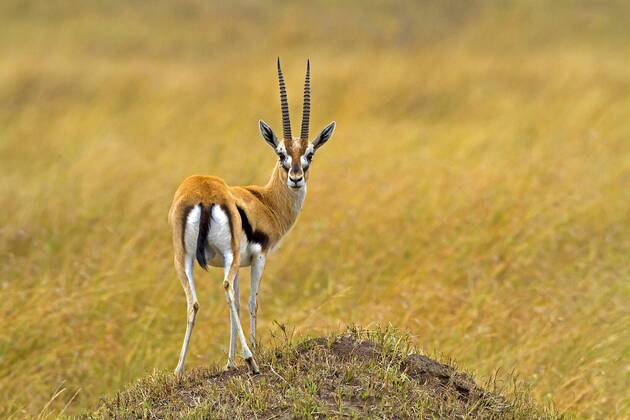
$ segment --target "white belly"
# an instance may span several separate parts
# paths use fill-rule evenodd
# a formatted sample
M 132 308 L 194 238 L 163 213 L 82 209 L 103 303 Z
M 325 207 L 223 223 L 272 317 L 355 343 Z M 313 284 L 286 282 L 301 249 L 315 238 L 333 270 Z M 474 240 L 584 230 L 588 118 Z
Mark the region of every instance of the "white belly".
M 248 243 L 244 234 L 241 240 L 240 255 L 240 267 L 246 267 L 251 265 L 253 257 L 259 255 L 262 249 L 260 245 L 256 243 Z M 211 247 L 206 250 L 207 261 L 210 266 L 223 268 L 225 264 L 224 261 L 224 255 L 215 250 L 214 251 Z

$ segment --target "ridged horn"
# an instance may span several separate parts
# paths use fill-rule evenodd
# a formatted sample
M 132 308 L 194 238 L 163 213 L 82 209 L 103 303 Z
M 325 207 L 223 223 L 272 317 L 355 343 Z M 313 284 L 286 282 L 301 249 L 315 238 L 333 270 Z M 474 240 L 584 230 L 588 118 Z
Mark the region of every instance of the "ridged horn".
M 301 140 L 306 141 L 308 140 L 309 131 L 310 109 L 310 60 L 307 60 L 307 66 L 305 79 L 304 86 L 304 94 L 303 113 L 301 131 Z
M 282 116 L 283 128 L 284 140 L 292 140 L 290 123 L 288 103 L 286 89 L 284 80 L 280 64 L 280 60 L 278 56 L 277 64 L 279 84 L 281 104 Z

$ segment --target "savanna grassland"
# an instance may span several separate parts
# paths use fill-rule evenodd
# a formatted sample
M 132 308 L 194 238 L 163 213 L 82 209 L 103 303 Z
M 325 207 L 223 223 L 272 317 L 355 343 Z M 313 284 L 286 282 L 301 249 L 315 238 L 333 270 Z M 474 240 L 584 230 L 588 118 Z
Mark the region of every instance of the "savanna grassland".
M 174 369 L 185 327 L 186 302 L 173 268 L 167 213 L 175 188 L 189 174 L 219 174 L 232 184 L 265 183 L 276 159 L 256 130 L 259 117 L 281 130 L 274 59 L 282 56 L 294 127 L 298 127 L 306 57 L 312 61 L 312 132 L 336 119 L 336 134 L 314 159 L 305 209 L 293 231 L 269 261 L 259 297 L 259 330 L 263 343 L 278 331 L 273 321 L 288 325 L 297 337 L 337 331 L 354 322 L 366 327 L 391 323 L 411 333 L 413 344 L 430 355 L 445 355 L 483 379 L 527 389 L 540 404 L 585 417 L 630 417 L 630 24 L 629 2 L 533 1 L 314 2 L 220 2 L 4 1 L 0 3 L 0 417 L 76 414 L 97 406 L 99 399 L 156 370 Z M 187 362 L 189 368 L 225 362 L 229 331 L 228 312 L 217 271 L 197 276 L 200 310 Z M 248 291 L 247 272 L 242 276 L 242 299 Z

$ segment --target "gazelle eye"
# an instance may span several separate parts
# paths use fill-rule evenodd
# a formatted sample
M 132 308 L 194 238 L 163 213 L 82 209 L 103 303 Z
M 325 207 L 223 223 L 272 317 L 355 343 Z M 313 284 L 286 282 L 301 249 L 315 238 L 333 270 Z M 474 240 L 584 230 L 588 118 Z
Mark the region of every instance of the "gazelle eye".
M 306 158 L 309 162 L 310 161 L 312 160 L 313 154 L 313 153 L 311 152 L 307 154 Z
M 278 154 L 280 161 L 284 161 L 286 157 L 286 156 L 283 152 L 279 152 Z

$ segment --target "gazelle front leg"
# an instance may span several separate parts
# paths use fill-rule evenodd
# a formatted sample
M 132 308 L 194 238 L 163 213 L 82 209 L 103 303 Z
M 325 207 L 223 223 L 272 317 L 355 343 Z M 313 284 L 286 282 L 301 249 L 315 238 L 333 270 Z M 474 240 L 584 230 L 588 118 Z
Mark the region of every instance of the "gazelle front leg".
M 254 350 L 257 346 L 256 337 L 256 327 L 257 305 L 257 295 L 265 265 L 266 259 L 264 254 L 259 254 L 253 258 L 251 269 L 251 285 L 249 301 L 250 325 L 250 342 Z
M 241 324 L 240 319 L 236 305 L 236 299 L 234 289 L 234 280 L 237 274 L 239 265 L 239 256 L 234 257 L 232 253 L 229 253 L 224 256 L 224 281 L 223 285 L 226 293 L 226 297 L 230 308 L 232 318 L 236 321 L 236 330 L 241 343 L 244 358 L 253 373 L 259 373 L 259 370 L 252 353 L 247 344 Z M 238 246 L 232 247 L 238 251 Z
M 237 336 L 238 332 L 237 321 L 230 310 L 230 323 L 231 327 L 230 332 L 230 340 L 228 357 L 228 361 L 226 366 L 226 370 L 235 368 L 235 360 L 236 344 Z M 240 318 L 240 308 L 239 285 L 239 277 L 237 273 L 234 279 L 233 285 L 236 310 L 237 314 L 238 314 Z M 228 302 L 229 305 L 229 299 Z

